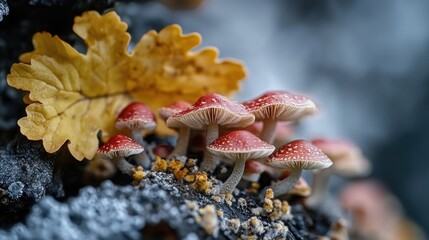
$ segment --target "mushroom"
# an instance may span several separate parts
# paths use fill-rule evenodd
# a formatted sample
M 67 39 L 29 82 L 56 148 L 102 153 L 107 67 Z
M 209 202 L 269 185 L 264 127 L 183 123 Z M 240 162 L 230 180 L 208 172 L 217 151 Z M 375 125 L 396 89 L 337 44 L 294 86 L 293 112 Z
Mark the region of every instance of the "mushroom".
M 125 157 L 131 156 L 132 155 L 136 155 L 136 161 L 141 155 L 144 149 L 141 145 L 134 141 L 130 138 L 124 135 L 115 135 L 108 140 L 103 146 L 98 149 L 95 155 L 95 159 L 99 158 L 112 161 L 115 166 L 123 173 L 128 175 L 132 175 L 131 169 L 135 166 L 126 161 Z
M 152 151 L 153 155 L 158 156 L 161 158 L 165 158 L 169 156 L 173 151 L 172 147 L 166 144 L 159 144 L 152 148 Z
M 248 126 L 254 122 L 255 117 L 250 113 L 239 103 L 232 101 L 221 95 L 214 93 L 209 93 L 199 98 L 192 106 L 185 110 L 174 115 L 167 119 L 167 125 L 172 128 L 189 127 L 193 129 L 206 129 L 206 144 L 211 144 L 219 135 L 219 125 L 229 128 Z M 200 168 L 204 171 L 213 171 L 217 164 L 217 160 L 205 149 L 204 158 Z
M 331 160 L 318 148 L 308 141 L 302 140 L 295 140 L 281 147 L 268 158 L 267 164 L 275 168 L 282 169 L 291 169 L 291 173 L 289 177 L 271 185 L 269 188 L 273 190 L 276 197 L 284 194 L 292 190 L 292 189 L 296 184 L 300 176 L 303 169 L 308 170 L 322 169 L 330 167 L 332 164 Z
M 84 178 L 85 182 L 89 182 L 93 183 L 94 182 L 99 183 L 111 177 L 116 173 L 116 169 L 113 163 L 104 159 L 100 158 L 94 158 L 94 159 L 90 161 L 88 165 L 86 166 Z
M 263 172 L 268 172 L 269 176 L 273 176 L 276 174 L 273 168 L 269 167 L 257 160 L 247 160 L 245 165 L 245 169 L 241 180 L 238 186 L 243 188 L 247 187 L 249 183 L 257 183 L 259 180 Z M 227 162 L 228 164 L 232 164 L 235 162 L 232 160 L 228 160 L 224 159 L 224 162 Z
M 277 121 L 296 121 L 307 115 L 313 114 L 317 112 L 317 106 L 312 100 L 304 96 L 295 94 L 285 91 L 269 91 L 254 99 L 242 103 L 248 111 L 255 115 L 256 121 L 263 121 L 263 129 L 260 136 L 262 140 L 272 144 L 276 127 Z
M 116 120 L 116 129 L 130 129 L 132 133 L 132 139 L 137 142 L 143 146 L 144 145 L 143 141 L 143 137 L 141 133 L 142 130 L 151 130 L 155 129 L 157 125 L 156 122 L 155 116 L 153 112 L 149 107 L 142 103 L 136 102 L 132 102 L 124 108 L 118 116 Z
M 261 174 L 265 170 L 266 166 L 263 164 L 255 160 L 247 160 L 245 164 L 245 169 L 242 178 L 243 179 L 250 182 L 258 182 Z
M 183 126 L 178 129 L 178 137 L 176 145 L 173 151 L 170 155 L 171 156 L 185 156 L 187 152 L 188 145 L 190 133 L 190 128 L 187 126 Z M 160 108 L 159 111 L 159 115 L 166 121 L 167 119 L 175 114 L 184 110 L 191 106 L 191 104 L 185 101 L 178 101 L 167 107 Z
M 275 149 L 275 147 L 261 140 L 250 132 L 241 130 L 231 132 L 226 135 L 220 137 L 211 143 L 207 148 L 209 152 L 219 157 L 228 159 L 235 160 L 235 163 L 233 171 L 228 179 L 224 183 L 220 192 L 222 194 L 232 193 L 233 189 L 237 186 L 243 174 L 246 160 L 256 158 L 262 158 L 271 154 Z
M 311 187 L 308 184 L 306 180 L 302 177 L 300 177 L 293 188 L 288 192 L 288 194 L 303 197 L 307 197 L 311 195 L 312 191 Z M 282 180 L 286 178 L 291 174 L 291 170 L 288 169 L 288 170 L 283 171 L 281 177 L 280 175 L 279 180 Z
M 288 122 L 279 122 L 276 127 L 275 132 L 273 143 L 274 146 L 278 147 L 282 146 L 288 142 L 291 141 L 293 134 L 294 136 L 295 127 L 294 125 Z
M 351 223 L 352 231 L 362 239 L 427 239 L 417 237 L 411 232 L 409 232 L 410 235 L 400 238 L 399 230 L 404 226 L 402 221 L 404 213 L 402 207 L 397 198 L 390 193 L 379 183 L 372 180 L 366 180 L 362 181 L 356 181 L 347 185 L 342 191 L 340 195 L 340 204 L 345 211 L 351 218 Z
M 312 191 L 311 187 L 308 184 L 306 180 L 302 177 L 300 177 L 295 185 L 289 193 L 289 194 L 301 197 L 308 197 L 311 195 Z
M 335 174 L 349 177 L 364 176 L 370 173 L 371 167 L 369 162 L 362 154 L 361 150 L 355 145 L 347 141 L 340 140 L 316 139 L 311 142 L 320 149 L 332 160 L 333 164 L 331 168 L 319 171 L 314 174 L 312 187 L 313 191 L 312 195 L 306 200 L 306 205 L 313 208 L 322 205 L 326 195 L 330 175 Z

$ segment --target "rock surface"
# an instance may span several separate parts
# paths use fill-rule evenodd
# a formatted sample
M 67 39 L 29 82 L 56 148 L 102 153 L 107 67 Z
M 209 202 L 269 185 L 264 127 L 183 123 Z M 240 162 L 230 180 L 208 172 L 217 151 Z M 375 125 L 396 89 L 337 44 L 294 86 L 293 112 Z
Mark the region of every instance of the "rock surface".
M 58 195 L 61 190 L 61 186 L 54 183 L 54 179 L 53 175 L 54 169 L 54 162 L 56 155 L 46 153 L 43 148 L 41 143 L 28 140 L 24 137 L 20 135 L 8 143 L 0 147 L 0 226 L 9 223 L 13 222 L 13 219 L 18 218 L 25 213 L 32 204 L 42 198 L 47 194 Z
M 146 172 L 146 176 L 138 187 L 129 185 L 123 186 L 114 185 L 111 181 L 104 181 L 99 188 L 87 187 L 81 190 L 78 196 L 70 199 L 62 204 L 51 197 L 44 198 L 34 206 L 25 223 L 19 223 L 7 231 L 0 231 L 0 239 L 167 239 L 231 239 L 255 237 L 259 239 L 315 239 L 317 235 L 308 233 L 311 227 L 314 231 L 315 220 L 308 222 L 309 215 L 298 205 L 293 207 L 292 212 L 294 217 L 281 223 L 272 221 L 265 217 L 255 216 L 248 210 L 256 203 L 250 195 L 247 199 L 247 206 L 234 202 L 230 207 L 223 203 L 217 203 L 209 196 L 198 192 L 189 184 L 173 179 L 172 174 L 156 172 Z M 329 226 L 319 221 L 320 229 L 315 229 L 323 234 Z
M 9 12 L 9 8 L 7 4 L 6 0 L 0 0 L 0 21 L 2 21 L 3 17 L 7 15 Z

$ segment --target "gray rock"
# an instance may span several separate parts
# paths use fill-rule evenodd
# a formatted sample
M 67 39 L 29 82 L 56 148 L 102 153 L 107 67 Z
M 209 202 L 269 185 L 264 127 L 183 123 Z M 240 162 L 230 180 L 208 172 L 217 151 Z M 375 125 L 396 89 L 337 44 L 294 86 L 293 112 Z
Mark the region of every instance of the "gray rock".
M 35 202 L 41 199 L 47 193 L 57 195 L 62 187 L 54 183 L 53 178 L 54 161 L 57 155 L 45 153 L 41 143 L 27 140 L 24 136 L 20 136 L 10 141 L 8 144 L 0 146 L 0 213 L 1 211 L 0 220 L 18 216 L 21 213 L 26 210 Z
M 7 4 L 6 0 L 0 0 L 0 21 L 4 20 L 3 19 L 3 15 L 4 16 L 8 15 L 9 11 L 9 8 Z
M 307 231 L 315 226 L 306 226 L 304 219 L 311 217 L 300 207 L 293 207 L 294 216 L 290 219 L 281 221 L 273 221 L 263 216 L 255 216 L 249 209 L 256 207 L 256 198 L 241 192 L 241 197 L 247 198 L 249 208 L 241 209 L 237 203 L 228 206 L 224 203 L 215 202 L 210 196 L 200 193 L 193 189 L 191 184 L 173 179 L 172 174 L 153 172 L 146 172 L 146 176 L 139 186 L 118 186 L 109 181 L 103 182 L 99 188 L 87 187 L 82 189 L 77 197 L 71 198 L 62 203 L 49 196 L 44 198 L 34 206 L 24 223 L 20 223 L 5 231 L 0 231 L 0 239 L 124 239 L 235 239 L 239 236 L 246 237 L 255 237 L 259 239 L 316 239 L 317 235 Z M 239 219 L 242 225 L 232 229 L 227 223 L 232 219 Z M 319 234 L 326 233 L 328 225 L 318 221 L 323 229 Z M 216 214 L 204 215 L 210 209 L 216 208 Z M 280 225 L 289 227 L 289 232 L 275 227 Z M 252 217 L 257 219 L 257 225 L 253 223 Z M 218 211 L 223 212 L 220 216 Z M 210 225 L 215 228 L 210 229 Z
M 186 213 L 190 212 L 184 204 L 176 204 L 172 195 L 165 190 L 159 188 L 158 184 L 146 185 L 143 189 L 130 186 L 117 186 L 106 180 L 98 189 L 91 187 L 83 188 L 78 197 L 72 199 L 65 203 L 61 203 L 50 197 L 45 198 L 35 205 L 25 224 L 19 224 L 15 226 L 8 232 L 0 232 L 0 239 L 127 239 L 140 239 L 143 231 L 150 236 L 159 227 L 173 229 L 172 234 L 179 238 L 197 239 L 203 235 L 201 229 L 198 234 L 193 232 L 198 230 L 192 218 Z M 194 230 L 192 232 L 186 231 L 190 229 Z M 173 196 L 177 196 L 174 192 Z

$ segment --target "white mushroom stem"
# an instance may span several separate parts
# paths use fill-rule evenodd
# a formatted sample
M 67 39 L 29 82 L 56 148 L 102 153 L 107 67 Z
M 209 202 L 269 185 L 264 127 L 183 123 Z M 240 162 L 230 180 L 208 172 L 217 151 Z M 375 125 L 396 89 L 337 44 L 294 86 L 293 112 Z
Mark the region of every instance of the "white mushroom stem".
M 236 161 L 233 170 L 230 176 L 225 182 L 222 187 L 220 194 L 224 194 L 231 193 L 238 184 L 239 183 L 244 171 L 245 167 L 245 163 L 247 159 L 239 159 L 237 160 Z
M 131 170 L 134 166 L 128 162 L 127 163 L 126 159 L 123 157 L 112 160 L 114 164 L 122 173 L 129 175 L 132 175 L 132 171 Z
M 263 127 L 262 131 L 260 135 L 260 139 L 270 144 L 272 144 L 274 139 L 274 133 L 276 128 L 277 122 L 275 119 L 266 119 L 264 120 L 263 121 Z
M 295 186 L 301 175 L 302 169 L 300 168 L 294 168 L 293 170 L 292 168 L 291 174 L 286 178 L 276 183 L 272 184 L 269 188 L 271 188 L 274 192 L 274 197 L 277 197 L 282 195 L 292 190 L 294 186 Z
M 214 155 L 209 152 L 206 147 L 204 153 L 204 157 L 201 166 L 201 170 L 203 171 L 212 172 L 216 167 L 219 161 Z M 210 144 L 219 137 L 219 128 L 217 124 L 215 123 L 211 123 L 207 126 L 206 137 L 206 146 Z
M 186 127 L 181 127 L 183 128 L 179 128 L 178 137 L 176 145 L 173 151 L 170 156 L 185 156 L 187 152 L 188 145 L 190 133 L 190 128 Z
M 137 164 L 138 165 L 143 167 L 144 168 L 150 168 L 151 164 L 151 161 L 149 157 L 145 151 L 144 151 L 139 154 L 136 154 L 134 157 L 134 159 Z
M 305 202 L 308 207 L 316 207 L 322 205 L 323 201 L 325 198 L 328 189 L 327 188 L 329 179 L 331 172 L 327 169 L 325 170 L 321 170 L 313 175 L 312 186 L 312 193 L 311 195 Z
M 132 129 L 132 134 L 131 132 L 132 138 L 132 139 L 138 143 L 143 146 L 144 144 L 143 140 L 143 136 L 141 132 L 141 129 Z

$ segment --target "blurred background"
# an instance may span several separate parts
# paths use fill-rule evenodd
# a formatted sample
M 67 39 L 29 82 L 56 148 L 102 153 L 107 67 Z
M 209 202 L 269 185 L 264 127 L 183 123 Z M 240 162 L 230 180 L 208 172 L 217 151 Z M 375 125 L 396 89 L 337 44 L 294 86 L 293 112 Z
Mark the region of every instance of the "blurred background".
M 349 139 L 359 145 L 374 167 L 370 178 L 379 181 L 389 191 L 398 197 L 407 215 L 428 233 L 429 227 L 429 186 L 429 159 L 428 155 L 429 134 L 429 1 L 425 0 L 303 0 L 299 1 L 283 0 L 207 0 L 196 10 L 182 11 L 172 10 L 154 0 L 128 1 L 105 0 L 101 1 L 81 0 L 77 1 L 55 0 L 20 0 L 10 1 L 0 0 L 0 19 L 8 13 L 5 3 L 12 9 L 9 15 L 0 25 L 0 70 L 0 79 L 4 80 L 12 63 L 16 62 L 18 54 L 31 50 L 31 33 L 44 30 L 57 34 L 71 42 L 77 39 L 69 34 L 74 17 L 87 8 L 101 11 L 113 7 L 128 24 L 133 41 L 137 41 L 143 33 L 151 29 L 159 30 L 168 24 L 179 23 L 185 33 L 198 32 L 203 36 L 203 46 L 216 46 L 220 51 L 221 57 L 230 57 L 244 61 L 249 74 L 235 100 L 241 101 L 253 98 L 268 90 L 287 90 L 309 95 L 319 103 L 322 110 L 319 115 L 306 118 L 298 127 L 295 137 L 310 139 L 318 137 L 337 139 Z M 23 114 L 23 107 L 15 104 L 20 95 L 6 85 L 6 81 L 0 81 L 0 133 L 0 143 L 6 130 L 16 127 L 16 116 Z M 344 189 L 344 179 L 334 178 L 332 192 Z M 368 194 L 368 199 L 374 199 L 369 190 L 362 191 L 355 187 L 359 194 Z M 58 7 L 59 11 L 45 11 L 45 7 Z M 167 3 L 175 0 L 162 0 Z M 195 3 L 201 0 L 188 0 Z
M 222 57 L 231 57 L 244 61 L 248 71 L 248 77 L 236 99 L 243 100 L 255 97 L 264 91 L 280 89 L 303 93 L 313 97 L 321 105 L 322 111 L 318 116 L 306 118 L 298 128 L 297 137 L 309 138 L 326 137 L 337 139 L 350 139 L 360 146 L 373 165 L 373 171 L 370 177 L 378 180 L 401 201 L 407 214 L 427 231 L 429 227 L 429 209 L 427 205 L 429 198 L 429 158 L 427 153 L 429 144 L 429 41 L 429 1 L 421 0 L 406 1 L 398 0 L 308 0 L 296 1 L 274 0 L 267 1 L 247 0 L 206 0 L 199 9 L 185 12 L 172 11 L 157 3 L 148 3 L 143 7 L 137 3 L 119 4 L 116 9 L 124 20 L 129 23 L 131 33 L 135 40 L 149 29 L 159 29 L 168 24 L 179 23 L 186 33 L 195 31 L 202 34 L 204 46 L 215 46 L 219 48 Z

